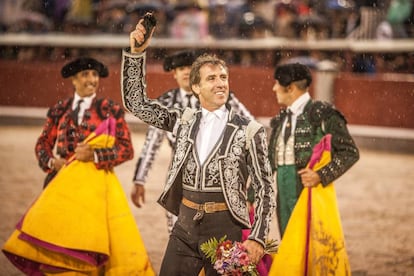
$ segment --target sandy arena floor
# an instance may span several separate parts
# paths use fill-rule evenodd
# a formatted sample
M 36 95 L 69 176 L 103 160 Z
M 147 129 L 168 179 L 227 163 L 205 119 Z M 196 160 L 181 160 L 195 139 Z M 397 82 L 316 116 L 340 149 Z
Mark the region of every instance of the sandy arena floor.
M 361 160 L 346 174 L 335 183 L 345 238 L 353 275 L 384 276 L 401 275 L 414 275 L 414 169 L 414 155 L 408 155 L 361 149 Z M 41 130 L 41 126 L 0 126 L 0 158 L 3 164 L 0 168 L 0 222 L 0 239 L 1 245 L 8 238 L 17 222 L 31 203 L 41 191 L 44 174 L 38 167 L 34 154 L 34 144 Z M 158 156 L 147 186 L 146 203 L 144 207 L 139 209 L 130 204 L 154 267 L 158 271 L 167 241 L 166 219 L 163 210 L 156 202 L 163 186 L 170 155 L 168 146 L 165 142 Z M 136 161 L 144 139 L 144 132 L 133 132 L 133 140 L 136 153 L 134 160 L 117 167 L 116 172 L 124 187 L 128 198 L 132 183 L 131 181 Z M 0 253 L 0 276 L 24 275 L 11 265 L 4 255 Z

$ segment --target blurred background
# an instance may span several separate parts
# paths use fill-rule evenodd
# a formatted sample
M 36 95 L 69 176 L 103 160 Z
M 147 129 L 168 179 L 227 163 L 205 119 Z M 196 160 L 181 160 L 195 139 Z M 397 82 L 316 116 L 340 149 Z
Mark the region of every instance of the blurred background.
M 156 31 L 147 54 L 147 78 L 149 96 L 155 97 L 176 85 L 174 79 L 161 68 L 164 57 L 174 51 L 191 48 L 215 53 L 228 62 L 231 74 L 230 81 L 231 88 L 253 114 L 266 125 L 279 110 L 272 88 L 274 82 L 273 73 L 275 66 L 282 63 L 299 62 L 307 65 L 311 68 L 314 80 L 310 92 L 314 98 L 331 102 L 345 114 L 353 134 L 368 146 L 380 146 L 375 142 L 398 138 L 398 143 L 389 143 L 385 147 L 413 152 L 414 126 L 414 13 L 413 0 L 191 0 L 177 1 L 169 0 L 133 1 L 117 0 L 0 0 L 0 115 L 10 116 L 25 114 L 34 118 L 40 111 L 40 118 L 44 116 L 44 109 L 72 93 L 72 86 L 69 81 L 61 78 L 60 69 L 67 62 L 79 56 L 89 55 L 106 63 L 110 69 L 110 77 L 102 80 L 101 93 L 120 102 L 120 70 L 121 50 L 129 45 L 128 35 L 139 19 L 147 12 L 153 12 L 157 19 Z
M 338 181 L 338 196 L 349 253 L 354 276 L 414 275 L 414 254 L 412 228 L 414 221 L 413 201 L 414 129 L 414 21 L 413 0 L 207 0 L 193 1 L 153 0 L 149 1 L 95 0 L 0 0 L 0 134 L 0 158 L 8 164 L 0 167 L 0 217 L 3 223 L 0 228 L 0 240 L 4 242 L 27 207 L 40 191 L 43 174 L 37 166 L 33 151 L 33 146 L 46 117 L 47 107 L 74 93 L 70 80 L 61 78 L 60 71 L 65 63 L 80 56 L 88 55 L 104 62 L 109 68 L 109 77 L 100 80 L 99 96 L 107 96 L 121 103 L 120 86 L 121 51 L 129 44 L 129 33 L 142 15 L 152 11 L 157 19 L 156 32 L 147 51 L 147 88 L 150 97 L 156 97 L 177 85 L 170 73 L 163 71 L 162 63 L 166 55 L 182 49 L 196 49 L 217 54 L 228 63 L 230 72 L 230 88 L 258 120 L 268 127 L 270 118 L 276 115 L 280 108 L 272 91 L 274 67 L 281 63 L 299 62 L 310 66 L 314 78 L 309 92 L 314 98 L 332 103 L 346 116 L 349 129 L 361 150 L 361 159 L 352 170 Z M 162 188 L 169 158 L 167 147 L 155 163 L 156 168 L 150 176 L 147 203 L 143 210 L 132 207 L 155 267 L 158 268 L 167 238 L 162 208 L 156 202 Z M 137 156 L 143 144 L 146 125 L 127 113 Z M 127 196 L 130 190 L 135 159 L 119 167 L 119 175 Z M 0 275 L 20 275 L 4 257 L 0 254 Z
M 319 62 L 327 60 L 334 62 L 339 70 L 359 73 L 390 72 L 408 73 L 414 70 L 413 43 L 380 46 L 381 42 L 410 39 L 414 37 L 414 23 L 413 2 L 409 0 L 201 0 L 197 1 L 187 0 L 182 1 L 166 0 L 137 1 L 115 0 L 0 0 L 0 31 L 2 35 L 20 34 L 47 35 L 59 35 L 60 43 L 50 41 L 48 45 L 38 40 L 23 40 L 21 36 L 11 36 L 15 39 L 2 42 L 1 59 L 16 59 L 20 61 L 39 60 L 60 60 L 74 57 L 81 54 L 100 55 L 109 62 L 118 62 L 119 51 L 110 49 L 110 42 L 92 45 L 86 40 L 78 40 L 76 47 L 64 47 L 65 39 L 70 40 L 71 36 L 77 35 L 87 36 L 112 35 L 124 37 L 132 30 L 140 17 L 148 11 L 155 13 L 158 23 L 154 38 L 163 40 L 154 43 L 152 56 L 157 60 L 162 60 L 166 51 L 187 46 L 202 48 L 213 48 L 222 52 L 230 64 L 270 66 L 289 60 L 299 60 L 317 68 Z M 117 40 L 111 45 L 115 48 L 126 45 L 124 40 Z M 250 40 L 267 40 L 265 43 L 250 42 Z M 349 42 L 362 41 L 368 42 L 355 45 Z M 66 41 L 68 45 L 75 46 L 73 41 Z M 181 46 L 179 41 L 186 41 Z

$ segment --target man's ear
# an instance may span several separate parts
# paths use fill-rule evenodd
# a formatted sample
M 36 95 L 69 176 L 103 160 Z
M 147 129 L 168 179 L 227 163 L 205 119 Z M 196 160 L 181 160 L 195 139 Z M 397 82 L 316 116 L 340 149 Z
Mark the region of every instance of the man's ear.
M 200 92 L 199 85 L 197 84 L 193 84 L 191 87 L 194 94 L 199 95 L 199 90 Z
M 286 86 L 283 86 L 283 92 L 286 94 L 290 92 L 291 90 L 291 85 L 290 84 Z

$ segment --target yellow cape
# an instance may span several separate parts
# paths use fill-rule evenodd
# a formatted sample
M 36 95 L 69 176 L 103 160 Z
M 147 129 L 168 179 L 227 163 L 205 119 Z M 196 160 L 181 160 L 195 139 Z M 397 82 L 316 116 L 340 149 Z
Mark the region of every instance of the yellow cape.
M 105 275 L 155 275 L 150 262 L 134 218 L 121 185 L 114 172 L 96 169 L 94 162 L 82 162 L 74 160 L 62 168 L 25 214 L 18 226 L 3 246 L 3 251 L 6 255 L 18 268 L 27 273 L 35 271 L 46 273 L 57 272 L 67 272 L 62 275 L 75 275 L 79 273 L 90 275 L 97 275 L 105 270 Z M 86 139 L 93 148 L 110 147 L 114 144 L 114 136 L 94 133 Z
M 345 243 L 337 204 L 336 195 L 333 183 L 331 183 L 324 188 L 321 183 L 312 188 L 304 188 L 292 213 L 278 251 L 274 256 L 273 262 L 270 270 L 269 275 L 278 276 L 319 276 L 328 275 L 347 276 L 351 274 L 348 258 L 345 247 Z M 331 161 L 330 142 L 330 135 L 323 137 L 319 145 L 323 147 L 323 151 L 319 151 L 319 160 L 315 165 L 311 167 L 315 171 L 320 169 Z

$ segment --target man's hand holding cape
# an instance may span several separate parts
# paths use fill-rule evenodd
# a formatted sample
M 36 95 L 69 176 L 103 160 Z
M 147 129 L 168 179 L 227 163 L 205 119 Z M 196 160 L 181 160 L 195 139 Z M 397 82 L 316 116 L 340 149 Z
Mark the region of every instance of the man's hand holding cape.
M 305 187 L 301 193 L 290 218 L 277 253 L 275 254 L 269 275 L 285 276 L 301 276 L 334 275 L 346 276 L 351 274 L 348 258 L 345 247 L 345 243 L 337 204 L 336 195 L 333 182 L 324 187 L 321 183 L 316 186 L 311 188 Z M 331 135 L 329 134 L 324 136 L 318 144 L 314 147 L 312 156 L 307 166 L 315 171 L 320 169 L 331 161 Z

